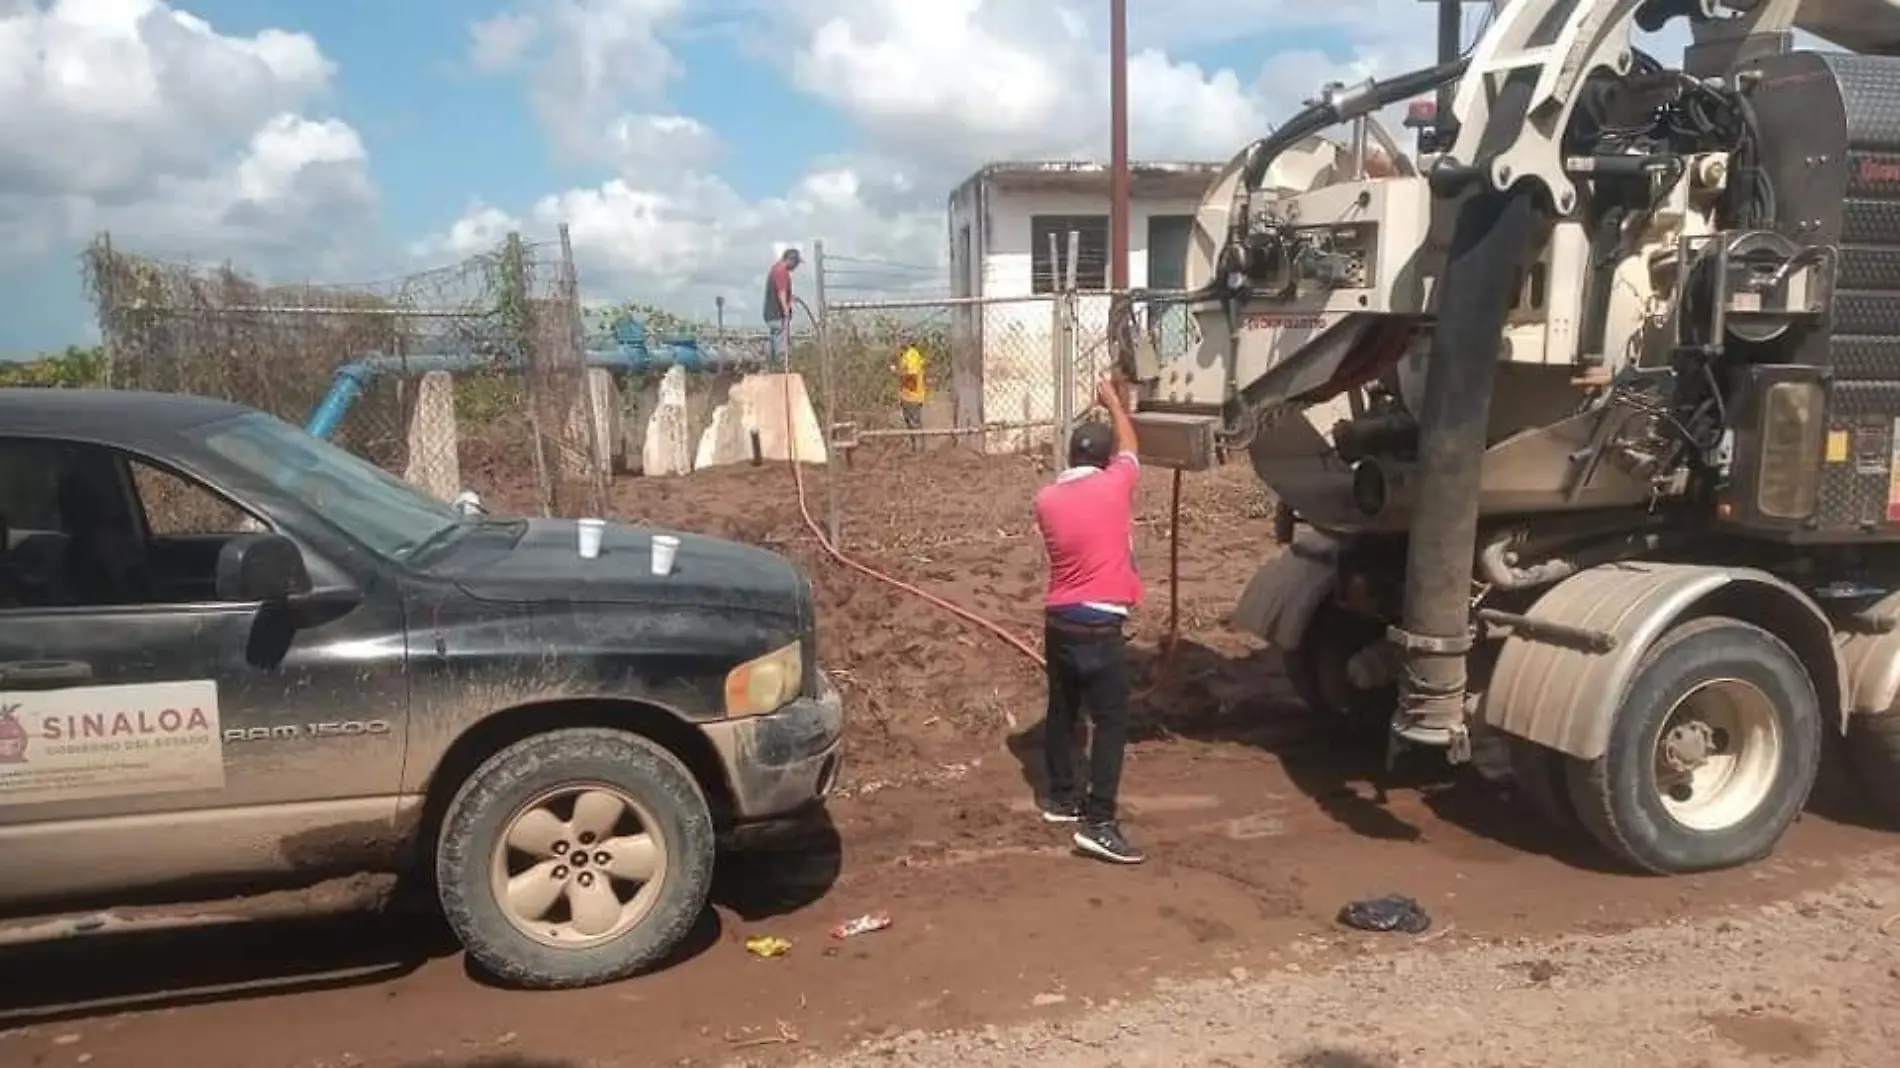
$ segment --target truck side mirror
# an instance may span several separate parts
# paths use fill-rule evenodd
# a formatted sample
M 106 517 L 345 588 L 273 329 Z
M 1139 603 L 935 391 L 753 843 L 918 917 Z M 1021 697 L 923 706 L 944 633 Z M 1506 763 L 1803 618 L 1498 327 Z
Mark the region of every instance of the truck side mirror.
M 301 551 L 290 539 L 275 533 L 238 534 L 228 540 L 220 550 L 216 571 L 216 594 L 221 601 L 244 603 L 252 602 L 283 603 L 312 591 L 312 582 Z

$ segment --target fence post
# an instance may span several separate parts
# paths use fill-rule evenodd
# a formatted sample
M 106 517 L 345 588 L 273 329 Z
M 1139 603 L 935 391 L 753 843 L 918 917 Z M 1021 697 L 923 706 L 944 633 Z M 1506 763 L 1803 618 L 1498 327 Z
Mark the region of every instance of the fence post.
M 817 310 L 814 323 L 820 364 L 821 390 L 824 395 L 821 437 L 825 444 L 825 475 L 827 494 L 827 528 L 829 540 L 834 548 L 841 548 L 840 492 L 833 438 L 836 400 L 832 350 L 829 328 L 829 309 L 826 294 L 826 271 L 824 241 L 816 238 L 813 242 L 813 256 Z M 787 322 L 788 352 L 791 323 Z M 788 436 L 794 430 L 787 427 Z
M 532 446 L 531 453 L 543 515 L 553 516 L 557 504 L 553 472 L 546 451 L 542 383 L 537 380 L 541 365 L 535 352 L 526 247 L 518 232 L 511 232 L 506 239 L 500 260 L 501 282 L 498 304 L 503 327 L 508 335 L 505 342 L 515 347 L 520 372 L 523 376 Z
M 118 296 L 114 280 L 116 273 L 109 230 L 99 234 L 99 252 L 95 259 L 95 269 L 101 271 L 99 282 L 103 308 L 101 316 L 102 370 L 104 388 L 113 389 L 115 383 L 116 341 L 118 310 Z
M 558 227 L 561 256 L 561 280 L 562 296 L 567 304 L 572 347 L 578 367 L 575 394 L 568 400 L 577 406 L 585 430 L 583 444 L 588 456 L 591 515 L 604 518 L 608 510 L 607 474 L 612 465 L 610 446 L 603 438 L 586 357 L 586 331 L 578 290 L 578 277 L 568 223 L 562 222 Z

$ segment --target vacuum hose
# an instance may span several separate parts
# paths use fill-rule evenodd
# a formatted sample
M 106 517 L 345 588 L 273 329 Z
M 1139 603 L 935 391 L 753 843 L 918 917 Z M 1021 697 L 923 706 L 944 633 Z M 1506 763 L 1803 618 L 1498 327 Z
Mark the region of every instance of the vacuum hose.
M 1307 107 L 1273 132 L 1250 146 L 1241 188 L 1248 191 L 1257 190 L 1274 160 L 1282 153 L 1305 138 L 1333 126 L 1428 91 L 1462 76 L 1469 63 L 1468 57 L 1460 57 L 1449 62 L 1346 90 Z
M 1480 192 L 1460 206 L 1448 259 L 1437 283 L 1440 293 L 1434 342 L 1419 412 L 1418 495 L 1409 541 L 1402 626 L 1392 635 L 1406 657 L 1394 727 L 1396 735 L 1421 744 L 1454 745 L 1462 735 L 1467 684 L 1466 655 L 1470 647 L 1472 583 L 1482 469 L 1497 362 L 1508 311 L 1515 298 L 1511 282 L 1530 246 L 1539 207 L 1534 192 L 1521 188 L 1515 192 Z

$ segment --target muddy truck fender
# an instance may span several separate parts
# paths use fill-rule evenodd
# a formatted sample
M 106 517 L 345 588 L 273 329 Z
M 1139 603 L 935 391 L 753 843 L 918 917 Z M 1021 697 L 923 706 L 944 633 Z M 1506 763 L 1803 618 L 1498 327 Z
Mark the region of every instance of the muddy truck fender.
M 1824 713 L 1845 731 L 1852 689 L 1830 620 L 1806 594 L 1769 573 L 1753 569 L 1644 562 L 1606 565 L 1583 571 L 1549 589 L 1525 614 L 1533 622 L 1552 626 L 1513 633 L 1504 640 L 1480 702 L 1479 717 L 1486 726 L 1583 761 L 1595 761 L 1606 752 L 1614 720 L 1631 683 L 1659 640 L 1699 618 L 1724 617 L 1757 627 L 1784 643 L 1803 664 Z M 1558 644 L 1551 635 L 1561 629 L 1595 636 L 1599 642 Z
M 1284 552 L 1263 564 L 1245 586 L 1229 622 L 1234 629 L 1257 636 L 1283 651 L 1299 648 L 1309 622 L 1323 601 L 1332 595 L 1336 583 L 1338 542 L 1316 531 L 1302 530 Z

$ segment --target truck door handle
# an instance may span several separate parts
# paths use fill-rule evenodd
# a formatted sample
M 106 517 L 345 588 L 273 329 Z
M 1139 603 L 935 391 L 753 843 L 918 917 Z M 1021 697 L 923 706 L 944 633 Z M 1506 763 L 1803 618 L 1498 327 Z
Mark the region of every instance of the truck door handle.
M 25 690 L 54 689 L 90 681 L 93 676 L 91 665 L 82 661 L 60 660 L 30 660 L 0 663 L 0 687 Z

